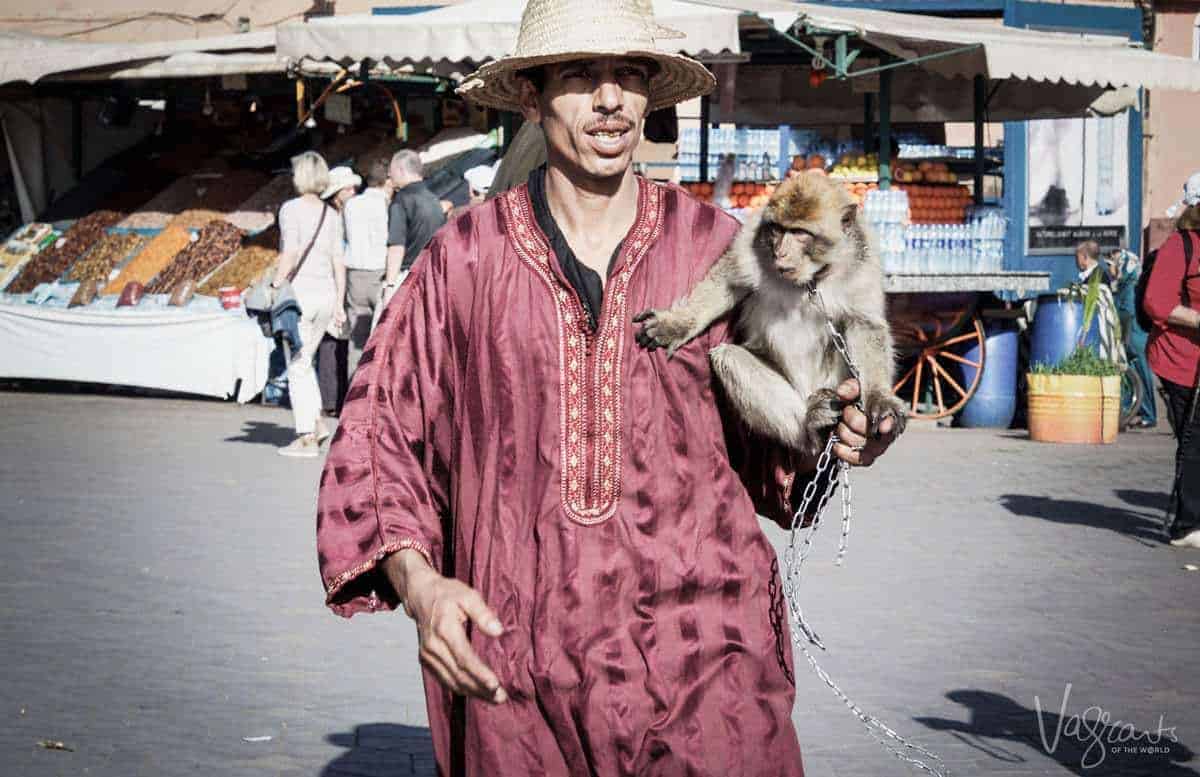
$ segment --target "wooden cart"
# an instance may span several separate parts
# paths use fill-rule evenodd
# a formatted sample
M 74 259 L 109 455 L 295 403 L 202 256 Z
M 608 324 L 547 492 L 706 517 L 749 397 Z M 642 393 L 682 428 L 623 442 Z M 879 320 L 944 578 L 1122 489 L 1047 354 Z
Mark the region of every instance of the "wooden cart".
M 986 359 L 986 338 L 981 310 L 994 291 L 1014 291 L 1018 296 L 1049 290 L 1050 273 L 1028 272 L 1000 272 L 979 274 L 894 274 L 886 276 L 885 289 L 888 295 L 888 317 L 896 345 L 899 377 L 894 387 L 895 394 L 908 403 L 912 418 L 937 419 L 957 413 L 978 390 Z

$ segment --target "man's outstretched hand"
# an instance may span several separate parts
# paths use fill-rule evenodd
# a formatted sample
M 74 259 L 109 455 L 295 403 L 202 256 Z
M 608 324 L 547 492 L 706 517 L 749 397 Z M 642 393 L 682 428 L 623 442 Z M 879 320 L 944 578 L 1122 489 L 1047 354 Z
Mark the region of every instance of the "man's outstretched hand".
M 869 466 L 888 449 L 897 436 L 897 426 L 896 419 L 889 416 L 880 421 L 877 436 L 868 437 L 869 424 L 868 417 L 853 403 L 859 399 L 860 389 L 858 381 L 852 378 L 840 384 L 837 389 L 838 397 L 846 402 L 840 421 L 835 429 L 839 441 L 834 447 L 834 454 L 841 460 L 855 466 Z
M 472 648 L 464 626 L 469 619 L 486 635 L 497 638 L 503 631 L 502 624 L 477 591 L 457 580 L 440 575 L 416 550 L 406 549 L 387 557 L 383 565 L 385 573 L 403 602 L 405 610 L 416 622 L 419 638 L 421 663 L 435 673 L 443 684 L 454 693 L 473 696 L 497 704 L 506 702 L 508 697 L 497 677 Z

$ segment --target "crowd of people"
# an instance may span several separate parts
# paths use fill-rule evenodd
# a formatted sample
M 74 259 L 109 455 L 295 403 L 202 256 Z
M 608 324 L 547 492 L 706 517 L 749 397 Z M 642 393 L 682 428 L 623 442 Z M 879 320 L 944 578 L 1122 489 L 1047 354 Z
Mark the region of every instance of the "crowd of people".
M 290 282 L 300 311 L 297 329 L 299 345 L 293 349 L 286 370 L 296 435 L 291 443 L 279 449 L 281 456 L 314 458 L 331 431 L 322 416 L 336 416 L 367 341 L 385 305 L 437 230 L 452 217 L 485 200 L 493 171 L 488 167 L 473 168 L 465 173 L 471 200 L 456 210 L 425 186 L 422 160 L 414 150 L 400 150 L 389 159 L 375 159 L 361 175 L 345 165 L 330 169 L 321 155 L 309 150 L 292 159 L 293 181 L 297 196 L 284 204 L 279 211 L 280 255 L 272 286 L 275 290 Z

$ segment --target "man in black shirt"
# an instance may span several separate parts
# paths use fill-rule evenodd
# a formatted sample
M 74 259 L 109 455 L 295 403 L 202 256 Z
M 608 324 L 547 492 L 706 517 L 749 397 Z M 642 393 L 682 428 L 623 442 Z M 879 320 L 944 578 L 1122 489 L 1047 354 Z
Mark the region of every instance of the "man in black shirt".
M 388 227 L 388 249 L 384 288 L 386 299 L 407 274 L 413 262 L 426 246 L 434 234 L 447 221 L 438 198 L 427 188 L 423 180 L 423 167 L 418 154 L 410 150 L 402 150 L 393 155 L 389 168 L 389 176 L 395 188 L 395 193 L 389 208 Z

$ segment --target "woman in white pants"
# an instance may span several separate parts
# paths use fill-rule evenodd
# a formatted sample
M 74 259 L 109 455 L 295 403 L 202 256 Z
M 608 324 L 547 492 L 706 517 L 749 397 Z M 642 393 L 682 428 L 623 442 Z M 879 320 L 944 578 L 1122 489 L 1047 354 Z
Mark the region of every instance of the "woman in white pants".
M 301 311 L 299 326 L 301 352 L 294 355 L 287 371 L 289 392 L 297 437 L 293 442 L 277 451 L 282 455 L 297 457 L 317 457 L 321 442 L 331 434 L 320 418 L 321 401 L 314 360 L 322 336 L 330 325 L 342 326 L 346 316 L 344 307 L 346 270 L 343 262 L 344 242 L 342 218 L 319 197 L 329 184 L 329 172 L 326 162 L 318 153 L 309 151 L 292 158 L 294 185 L 299 196 L 283 204 L 279 213 L 281 249 L 273 286 L 280 286 L 300 261 L 304 259 L 292 283 Z M 311 242 L 312 247 L 305 258 L 304 253 Z

